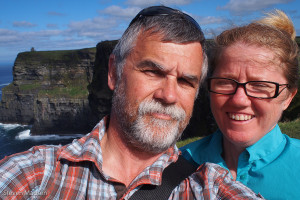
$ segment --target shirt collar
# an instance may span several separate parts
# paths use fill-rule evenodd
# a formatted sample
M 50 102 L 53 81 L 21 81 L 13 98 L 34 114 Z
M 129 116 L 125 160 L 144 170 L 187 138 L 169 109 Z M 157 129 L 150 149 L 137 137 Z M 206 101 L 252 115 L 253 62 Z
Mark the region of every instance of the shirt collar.
M 282 133 L 277 123 L 274 128 L 258 141 L 254 144 L 253 145 L 246 148 L 246 152 L 242 153 L 243 155 L 247 155 L 247 159 L 249 162 L 253 162 L 257 160 L 259 160 L 267 162 L 271 162 L 272 159 L 276 158 L 277 154 L 281 153 L 281 151 L 284 146 L 286 142 L 286 140 Z M 223 146 L 222 141 L 223 136 L 220 130 L 217 130 L 215 134 L 214 133 L 212 139 L 210 142 L 214 147 L 215 148 L 210 148 L 211 152 L 210 153 L 211 157 L 214 159 L 210 161 L 218 164 L 222 166 L 222 167 L 226 167 L 226 164 L 222 157 Z
M 276 150 L 282 147 L 286 142 L 285 138 L 282 133 L 277 123 L 276 126 L 269 132 L 258 141 L 254 144 L 246 149 L 250 155 L 249 162 L 254 161 L 263 158 L 267 158 L 267 157 L 275 152 L 277 152 Z
M 108 116 L 106 116 L 98 123 L 90 133 L 83 137 L 77 140 L 75 140 L 70 144 L 67 145 L 62 148 L 60 153 L 57 155 L 59 155 L 58 159 L 65 159 L 74 162 L 89 161 L 95 163 L 97 168 L 101 170 L 102 162 L 102 153 L 100 145 L 100 141 L 104 134 L 105 134 L 106 126 L 105 126 L 108 119 Z
M 211 161 L 210 162 L 216 163 L 225 168 L 226 164 L 223 158 L 222 159 L 223 147 L 223 137 L 222 132 L 218 129 L 214 135 L 213 133 L 212 141 L 211 139 L 210 143 L 215 146 L 209 150 L 212 152 L 206 152 L 212 155 L 214 155 Z

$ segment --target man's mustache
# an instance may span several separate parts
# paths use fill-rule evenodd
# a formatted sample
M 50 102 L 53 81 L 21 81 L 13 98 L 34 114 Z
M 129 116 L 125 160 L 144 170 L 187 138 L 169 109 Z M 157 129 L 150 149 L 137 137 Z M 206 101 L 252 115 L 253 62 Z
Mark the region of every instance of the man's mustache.
M 140 115 L 145 115 L 151 113 L 159 113 L 163 114 L 168 115 L 173 119 L 177 121 L 182 121 L 186 118 L 186 114 L 184 110 L 181 108 L 175 105 L 164 105 L 161 103 L 157 101 L 153 100 L 144 100 L 139 106 L 139 107 L 138 111 Z

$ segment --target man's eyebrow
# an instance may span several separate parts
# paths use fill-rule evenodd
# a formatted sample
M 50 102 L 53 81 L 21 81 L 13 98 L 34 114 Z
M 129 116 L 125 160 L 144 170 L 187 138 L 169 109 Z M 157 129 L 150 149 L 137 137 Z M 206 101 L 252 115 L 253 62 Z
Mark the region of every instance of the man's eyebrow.
M 137 65 L 137 68 L 141 69 L 149 67 L 151 68 L 155 68 L 160 70 L 161 71 L 166 71 L 165 68 L 166 67 L 161 66 L 161 65 L 150 60 L 145 60 L 141 62 Z
M 167 73 L 167 71 L 165 67 L 157 63 L 150 60 L 145 60 L 141 62 L 137 65 L 137 68 L 141 69 L 149 67 L 149 68 L 156 69 L 160 70 L 162 73 Z M 184 79 L 192 83 L 193 84 L 198 84 L 199 82 L 199 78 L 195 75 L 187 74 L 183 73 L 180 77 L 177 78 L 181 78 Z
M 198 84 L 199 82 L 199 80 L 197 76 L 188 74 L 183 74 L 182 77 L 183 78 L 194 84 Z

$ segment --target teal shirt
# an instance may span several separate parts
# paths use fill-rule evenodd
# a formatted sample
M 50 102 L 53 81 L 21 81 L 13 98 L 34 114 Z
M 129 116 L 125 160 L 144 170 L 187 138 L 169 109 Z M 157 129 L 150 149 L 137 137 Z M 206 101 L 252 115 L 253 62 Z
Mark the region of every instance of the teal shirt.
M 254 192 L 259 193 L 266 199 L 289 199 L 291 200 L 300 199 L 300 140 L 291 138 L 288 136 L 282 133 L 278 125 L 276 125 L 272 130 L 257 142 L 243 151 L 239 157 L 237 172 L 237 180 L 253 190 Z M 228 169 L 226 164 L 221 155 L 222 153 L 222 134 L 219 129 L 213 134 L 202 139 L 189 144 L 181 148 L 183 156 L 190 161 L 200 164 L 206 162 L 210 162 L 218 164 L 224 168 Z

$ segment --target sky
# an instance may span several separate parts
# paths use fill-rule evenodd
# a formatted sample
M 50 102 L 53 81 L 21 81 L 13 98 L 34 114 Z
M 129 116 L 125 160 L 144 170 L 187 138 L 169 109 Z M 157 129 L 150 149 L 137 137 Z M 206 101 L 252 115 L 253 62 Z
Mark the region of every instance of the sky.
M 274 9 L 279 9 L 285 12 L 292 20 L 296 29 L 296 33 L 300 36 L 300 0 L 122 0 L 18 0 L 0 0 L 0 66 L 7 64 L 13 65 L 15 59 L 19 52 L 30 51 L 32 47 L 37 51 L 60 50 L 79 49 L 84 48 L 95 47 L 100 41 L 119 39 L 133 17 L 143 8 L 154 5 L 166 5 L 180 10 L 192 16 L 200 25 L 206 37 L 210 39 L 227 29 L 234 26 L 246 24 L 254 20 L 262 17 L 264 13 L 268 12 Z

